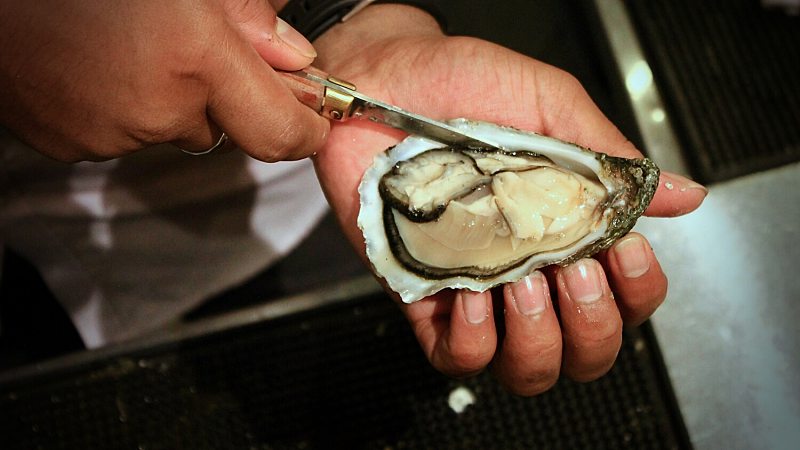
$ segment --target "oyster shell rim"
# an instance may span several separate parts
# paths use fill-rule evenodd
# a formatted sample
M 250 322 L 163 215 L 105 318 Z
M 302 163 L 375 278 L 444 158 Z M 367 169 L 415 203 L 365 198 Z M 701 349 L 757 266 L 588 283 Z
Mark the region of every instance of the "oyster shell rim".
M 476 291 L 484 291 L 498 285 L 520 279 L 538 268 L 555 264 L 562 266 L 610 247 L 616 240 L 628 233 L 646 209 L 655 194 L 659 181 L 660 169 L 648 158 L 624 158 L 593 151 L 587 148 L 536 133 L 490 123 L 463 119 L 448 121 L 453 126 L 467 130 L 489 142 L 505 148 L 510 152 L 521 151 L 543 154 L 559 165 L 579 173 L 594 172 L 610 194 L 616 192 L 615 184 L 622 178 L 632 179 L 637 187 L 635 195 L 625 199 L 616 198 L 609 201 L 607 207 L 613 209 L 613 215 L 608 221 L 605 216 L 612 213 L 605 210 L 602 227 L 571 245 L 579 250 L 566 252 L 549 251 L 522 258 L 517 265 L 497 274 L 482 276 L 456 274 L 436 277 L 415 272 L 399 261 L 387 237 L 384 221 L 385 209 L 391 208 L 383 202 L 377 185 L 384 174 L 401 161 L 428 150 L 447 146 L 418 136 L 409 136 L 403 141 L 376 155 L 373 162 L 363 175 L 358 191 L 361 202 L 358 217 L 358 225 L 365 238 L 367 256 L 376 275 L 384 279 L 390 288 L 397 292 L 405 303 L 411 303 L 446 288 L 464 288 Z M 586 160 L 578 163 L 578 157 L 568 161 L 565 152 L 574 156 L 576 150 L 584 153 Z M 368 207 L 380 207 L 379 211 L 371 220 L 366 211 Z M 537 150 L 525 148 L 532 138 L 537 140 Z M 392 271 L 399 266 L 400 272 Z M 539 150 L 547 146 L 544 152 Z M 575 167 L 582 166 L 582 171 Z

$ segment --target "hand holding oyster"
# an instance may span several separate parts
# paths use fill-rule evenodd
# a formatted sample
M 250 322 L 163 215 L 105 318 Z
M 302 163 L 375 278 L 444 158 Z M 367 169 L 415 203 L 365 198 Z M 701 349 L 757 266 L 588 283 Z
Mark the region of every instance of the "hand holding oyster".
M 320 181 L 349 241 L 366 258 L 364 237 L 356 222 L 362 206 L 358 187 L 375 158 L 388 158 L 387 166 L 369 177 L 379 183 L 386 173 L 393 173 L 383 183 L 395 229 L 437 243 L 414 248 L 422 267 L 402 267 L 416 277 L 437 283 L 448 277 L 463 278 L 465 283 L 505 283 L 481 294 L 470 289 L 445 289 L 415 302 L 399 304 L 432 366 L 448 375 L 467 376 L 490 366 L 499 380 L 516 394 L 533 395 L 550 388 L 561 374 L 584 382 L 599 377 L 612 366 L 621 345 L 622 324 L 639 324 L 654 312 L 666 295 L 667 279 L 646 239 L 633 231 L 592 258 L 582 258 L 567 266 L 550 265 L 511 283 L 497 279 L 523 266 L 530 253 L 563 262 L 559 246 L 582 247 L 606 246 L 605 237 L 593 245 L 582 237 L 581 223 L 592 223 L 592 205 L 612 206 L 614 218 L 631 219 L 639 214 L 668 217 L 684 214 L 698 207 L 705 195 L 702 187 L 668 173 L 655 176 L 649 164 L 638 161 L 620 174 L 626 188 L 609 190 L 595 169 L 617 157 L 640 161 L 642 154 L 608 121 L 573 77 L 551 66 L 482 40 L 443 36 L 434 20 L 421 11 L 401 5 L 373 5 L 314 42 L 320 57 L 314 65 L 354 83 L 365 94 L 436 119 L 464 117 L 514 128 L 464 122 L 503 136 L 497 140 L 510 154 L 494 154 L 476 149 L 429 149 L 396 158 L 382 152 L 405 138 L 401 133 L 362 120 L 333 125 L 325 148 L 314 158 Z M 564 159 L 516 143 L 530 139 L 532 131 L 611 155 L 578 157 L 583 163 L 562 170 Z M 441 259 L 442 252 L 428 250 L 455 243 L 468 246 L 459 251 L 480 255 L 479 263 L 464 264 L 457 255 Z M 595 231 L 605 236 L 622 235 L 630 223 L 615 223 L 611 213 L 602 213 Z M 549 187 L 551 200 L 522 213 L 511 207 L 519 197 L 540 197 Z M 461 214 L 475 214 L 475 225 L 446 233 Z M 577 191 L 584 192 L 585 203 L 561 202 Z M 497 259 L 489 249 L 501 245 L 513 251 Z M 555 147 L 570 145 L 539 136 L 537 140 Z M 637 178 L 640 167 L 643 184 L 624 181 L 626 173 Z M 389 214 L 378 206 L 377 223 Z M 544 252 L 527 247 L 552 243 Z M 384 234 L 384 225 L 363 225 Z M 378 186 L 371 200 L 383 202 Z M 487 195 L 493 184 L 501 194 Z M 460 203 L 447 213 L 444 204 Z M 657 189 L 646 206 L 657 178 Z M 395 258 L 386 240 L 387 255 Z
M 605 249 L 629 231 L 648 206 L 658 185 L 659 170 L 650 159 L 628 159 L 609 156 L 552 138 L 486 123 L 457 120 L 451 123 L 486 141 L 498 144 L 501 149 L 463 148 L 446 147 L 434 141 L 412 136 L 375 157 L 375 161 L 365 173 L 359 188 L 361 201 L 358 224 L 364 235 L 367 255 L 375 271 L 407 303 L 419 300 L 446 288 L 464 288 L 481 292 L 501 284 L 516 281 L 549 264 L 565 265 Z

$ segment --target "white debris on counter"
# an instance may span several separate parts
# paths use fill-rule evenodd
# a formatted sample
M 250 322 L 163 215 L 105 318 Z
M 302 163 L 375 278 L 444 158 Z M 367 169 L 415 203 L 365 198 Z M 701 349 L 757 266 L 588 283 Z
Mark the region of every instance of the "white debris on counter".
M 459 386 L 450 392 L 448 399 L 449 406 L 455 413 L 460 414 L 469 406 L 476 402 L 476 397 L 472 391 L 463 386 Z

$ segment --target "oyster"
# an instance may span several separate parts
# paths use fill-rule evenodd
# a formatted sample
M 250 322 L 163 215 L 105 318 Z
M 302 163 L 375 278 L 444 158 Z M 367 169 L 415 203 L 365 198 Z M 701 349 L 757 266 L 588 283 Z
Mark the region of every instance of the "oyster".
M 649 159 L 625 159 L 594 152 L 553 138 L 487 123 L 460 119 L 449 122 L 499 146 L 504 150 L 445 147 L 440 143 L 413 135 L 377 156 L 364 175 L 359 190 L 361 201 L 358 223 L 364 235 L 368 257 L 376 273 L 409 304 L 445 288 L 464 288 L 480 291 L 522 278 L 536 269 L 551 264 L 566 264 L 606 248 L 629 231 L 652 199 L 658 183 L 659 169 Z

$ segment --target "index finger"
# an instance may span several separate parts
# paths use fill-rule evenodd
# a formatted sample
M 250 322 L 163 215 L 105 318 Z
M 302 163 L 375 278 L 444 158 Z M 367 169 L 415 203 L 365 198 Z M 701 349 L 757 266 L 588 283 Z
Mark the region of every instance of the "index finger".
M 214 121 L 242 149 L 255 158 L 269 162 L 300 159 L 316 152 L 325 142 L 329 129 L 329 123 L 310 108 L 300 103 L 269 65 L 263 61 L 256 51 L 235 32 L 231 30 L 227 45 L 221 47 L 220 51 L 209 58 L 208 68 L 204 74 L 209 79 L 208 113 Z

